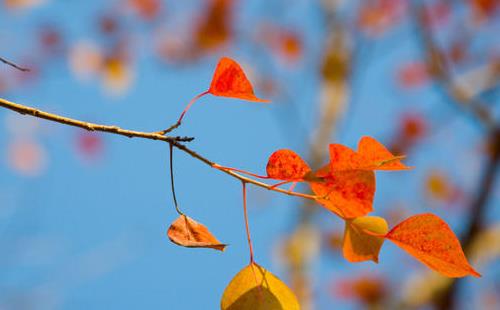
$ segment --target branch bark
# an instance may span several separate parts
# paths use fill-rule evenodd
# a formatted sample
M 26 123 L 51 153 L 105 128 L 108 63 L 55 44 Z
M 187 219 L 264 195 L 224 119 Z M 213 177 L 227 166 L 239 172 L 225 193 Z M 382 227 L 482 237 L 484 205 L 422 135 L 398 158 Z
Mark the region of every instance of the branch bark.
M 124 136 L 131 138 L 139 138 L 163 141 L 168 143 L 180 150 L 188 154 L 192 157 L 200 161 L 241 181 L 270 190 L 284 194 L 303 198 L 311 200 L 316 200 L 316 196 L 286 190 L 274 187 L 270 185 L 244 176 L 233 171 L 221 168 L 222 166 L 210 160 L 184 145 L 182 142 L 189 142 L 193 140 L 193 137 L 184 137 L 166 136 L 159 133 L 161 132 L 145 132 L 125 129 L 112 125 L 105 125 L 87 122 L 47 112 L 13 102 L 0 98 L 0 107 L 14 111 L 24 115 L 29 115 L 35 117 L 70 126 L 77 127 L 91 131 L 99 131 Z
M 14 68 L 23 72 L 29 72 L 30 70 L 30 69 L 22 67 L 4 58 L 0 57 L 0 62 L 1 62 Z

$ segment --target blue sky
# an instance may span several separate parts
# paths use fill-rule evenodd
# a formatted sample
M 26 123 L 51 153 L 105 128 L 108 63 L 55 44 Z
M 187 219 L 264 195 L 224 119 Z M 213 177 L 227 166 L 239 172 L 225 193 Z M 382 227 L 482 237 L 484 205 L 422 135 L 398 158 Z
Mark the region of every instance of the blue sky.
M 38 176 L 30 177 L 13 170 L 7 160 L 7 150 L 17 134 L 8 129 L 8 118 L 18 126 L 32 126 L 13 112 L 0 110 L 0 156 L 0 245 L 3 253 L 0 259 L 0 308 L 14 309 L 23 304 L 29 309 L 216 309 L 227 282 L 249 261 L 244 227 L 240 183 L 178 151 L 174 153 L 177 195 L 182 210 L 207 226 L 221 241 L 230 245 L 224 253 L 203 249 L 188 249 L 175 246 L 166 238 L 166 230 L 176 216 L 171 197 L 168 166 L 168 144 L 103 134 L 103 154 L 97 161 L 89 163 L 74 149 L 79 129 L 34 120 L 37 130 L 29 136 L 42 146 L 46 156 L 46 169 Z M 411 213 L 436 212 L 458 232 L 462 229 L 461 213 L 429 207 L 422 197 L 422 182 L 429 168 L 440 167 L 470 189 L 478 178 L 482 157 L 479 153 L 481 129 L 428 87 L 413 91 L 402 91 L 396 83 L 394 71 L 401 62 L 420 57 L 411 23 L 405 22 L 374 45 L 370 61 L 363 62 L 358 70 L 347 111 L 331 141 L 354 147 L 361 136 L 370 135 L 384 141 L 390 140 L 402 112 L 416 111 L 426 114 L 433 124 L 431 135 L 408 156 L 408 163 L 416 168 L 410 172 L 381 173 L 377 174 L 376 216 L 402 203 Z M 247 68 L 262 69 L 262 63 L 244 43 L 185 67 L 164 65 L 152 56 L 151 48 L 155 25 L 133 24 L 132 29 L 135 44 L 132 48 L 134 81 L 125 94 L 115 97 L 106 94 L 96 79 L 83 83 L 74 77 L 64 58 L 52 60 L 44 66 L 41 77 L 35 82 L 1 94 L 4 98 L 71 117 L 143 131 L 160 130 L 172 124 L 190 99 L 207 88 L 218 57 L 223 54 L 235 58 Z M 195 104 L 176 133 L 197 138 L 189 146 L 219 164 L 262 173 L 269 155 L 279 148 L 290 148 L 307 157 L 307 136 L 294 126 L 281 126 L 278 114 L 283 112 L 282 102 L 265 105 L 206 96 Z M 13 60 L 30 58 L 37 27 L 48 21 L 62 29 L 69 46 L 80 39 L 97 40 L 94 29 L 96 15 L 105 10 L 101 1 L 53 1 L 21 13 L 0 10 L 0 55 Z M 303 124 L 308 131 L 316 125 L 319 85 L 315 67 L 325 33 L 324 25 L 315 6 L 300 0 L 280 17 L 303 33 L 307 48 L 305 61 L 295 69 L 285 69 L 278 73 L 290 87 Z M 250 222 L 257 262 L 286 280 L 286 276 L 277 256 L 276 246 L 296 225 L 299 200 L 256 188 L 249 187 Z M 328 292 L 333 279 L 367 270 L 390 275 L 395 284 L 403 278 L 393 264 L 404 265 L 406 270 L 424 270 L 421 266 L 393 245 L 385 244 L 379 263 L 347 264 L 341 256 L 324 250 L 313 266 L 314 292 L 319 309 L 330 309 L 332 304 L 347 309 L 355 307 L 352 302 L 335 301 Z M 272 10 L 266 11 L 260 1 L 249 1 L 241 12 L 241 29 L 254 24 L 256 20 L 273 18 Z M 327 230 L 343 229 L 343 223 L 317 205 L 317 226 Z M 188 12 L 197 6 L 195 0 L 182 5 L 167 3 L 172 11 Z M 495 269 L 483 278 L 487 286 L 498 272 L 498 262 Z M 0 75 L 9 77 L 13 69 L 0 65 Z M 465 281 L 476 288 L 481 287 L 474 279 Z M 498 219 L 498 209 L 489 217 Z M 500 198 L 496 194 L 492 206 Z

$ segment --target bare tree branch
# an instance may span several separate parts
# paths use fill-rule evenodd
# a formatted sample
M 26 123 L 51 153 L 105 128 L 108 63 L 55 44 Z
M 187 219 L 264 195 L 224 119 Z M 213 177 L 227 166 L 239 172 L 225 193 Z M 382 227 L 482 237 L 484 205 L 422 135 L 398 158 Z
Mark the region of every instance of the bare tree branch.
M 166 136 L 162 135 L 157 132 L 145 132 L 123 129 L 117 126 L 97 124 L 61 116 L 36 109 L 0 98 L 0 106 L 18 113 L 48 120 L 54 122 L 85 129 L 91 131 L 97 131 L 120 135 L 132 138 L 134 137 L 152 140 L 158 140 L 166 142 L 196 159 L 241 181 L 252 184 L 270 190 L 280 193 L 312 200 L 316 200 L 316 196 L 285 190 L 244 176 L 220 165 L 204 157 L 181 143 L 191 141 L 195 138 L 189 137 L 182 137 Z
M 3 63 L 8 65 L 23 72 L 29 72 L 30 70 L 30 69 L 18 66 L 18 65 L 8 60 L 1 57 L 0 58 L 0 62 L 4 62 Z

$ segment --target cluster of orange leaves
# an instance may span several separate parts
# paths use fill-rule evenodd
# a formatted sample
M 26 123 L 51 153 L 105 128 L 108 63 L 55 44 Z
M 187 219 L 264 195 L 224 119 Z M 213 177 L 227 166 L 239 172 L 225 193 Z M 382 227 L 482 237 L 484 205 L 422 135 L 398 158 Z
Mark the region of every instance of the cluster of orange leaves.
M 282 149 L 275 152 L 269 157 L 265 176 L 261 176 L 241 170 L 214 165 L 216 169 L 239 171 L 258 178 L 279 180 L 270 189 L 292 182 L 291 191 L 297 182 L 306 182 L 310 187 L 317 202 L 325 208 L 345 220 L 345 229 L 343 243 L 343 252 L 345 259 L 351 262 L 358 262 L 370 260 L 377 262 L 380 249 L 385 240 L 391 241 L 430 268 L 448 277 L 480 276 L 468 263 L 457 237 L 443 220 L 432 214 L 421 214 L 410 217 L 389 230 L 387 222 L 382 217 L 368 216 L 373 210 L 373 202 L 375 191 L 375 170 L 393 171 L 411 169 L 401 161 L 405 156 L 395 156 L 378 141 L 370 137 L 362 137 L 356 151 L 340 144 L 329 144 L 330 160 L 326 165 L 315 171 L 297 154 L 293 150 Z M 209 89 L 197 96 L 188 105 L 181 115 L 179 123 L 191 105 L 199 98 L 207 94 L 258 102 L 267 102 L 255 96 L 252 85 L 237 62 L 224 56 L 218 63 Z M 202 225 L 183 214 L 172 224 L 167 234 L 174 243 L 189 247 L 207 247 L 223 251 L 225 247 Z M 250 309 L 254 302 L 252 298 L 237 296 L 247 294 L 255 288 L 256 283 L 244 289 L 240 288 L 251 268 L 256 280 L 256 272 L 269 273 L 253 261 L 235 277 L 226 290 L 221 304 L 229 306 L 234 303 L 244 303 Z M 267 279 L 264 275 L 261 282 L 270 281 L 272 274 Z

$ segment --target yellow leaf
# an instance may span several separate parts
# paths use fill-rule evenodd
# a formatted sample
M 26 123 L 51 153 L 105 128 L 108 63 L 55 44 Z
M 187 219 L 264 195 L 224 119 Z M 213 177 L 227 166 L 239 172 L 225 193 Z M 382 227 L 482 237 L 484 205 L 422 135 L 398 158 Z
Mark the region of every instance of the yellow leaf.
M 221 301 L 221 310 L 291 310 L 300 309 L 297 299 L 293 292 L 278 278 L 262 267 L 254 263 L 252 263 L 240 271 L 231 281 L 224 291 Z
M 384 240 L 383 236 L 388 232 L 388 226 L 386 222 L 383 218 L 374 216 L 365 216 L 346 221 L 343 246 L 343 254 L 345 259 L 350 262 L 359 262 L 368 260 L 372 260 L 378 264 L 378 255 Z

